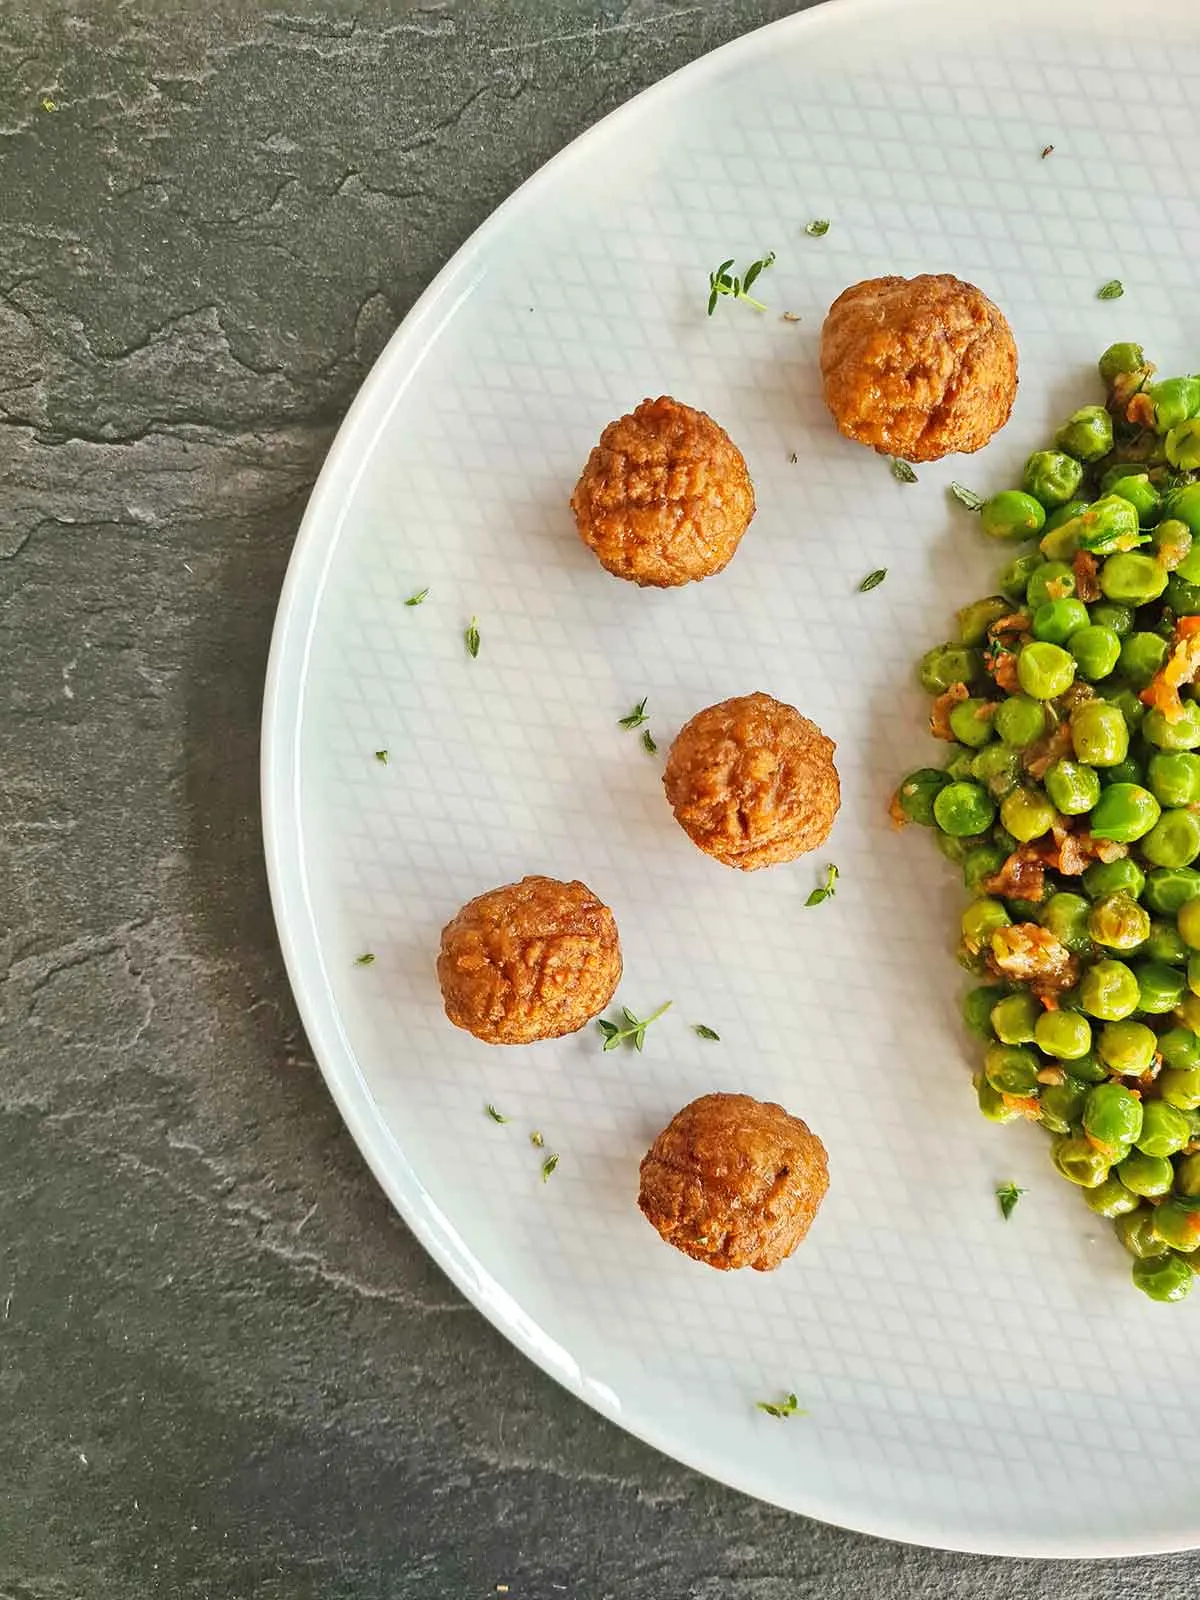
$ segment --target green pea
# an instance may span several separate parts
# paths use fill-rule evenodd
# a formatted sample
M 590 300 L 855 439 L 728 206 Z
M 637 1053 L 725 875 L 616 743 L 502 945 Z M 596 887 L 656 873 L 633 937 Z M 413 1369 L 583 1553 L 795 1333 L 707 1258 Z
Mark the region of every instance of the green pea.
M 990 538 L 1017 542 L 1035 537 L 1043 527 L 1046 513 L 1042 503 L 1030 494 L 1019 491 L 1007 490 L 990 497 L 980 509 L 981 528 Z
M 1047 1055 L 1063 1060 L 1075 1063 L 1087 1057 L 1091 1043 L 1091 1028 L 1086 1018 L 1076 1013 L 1059 1010 L 1043 1012 L 1035 1021 L 1034 1038 L 1039 1049 Z
M 1143 839 L 1141 846 L 1143 856 L 1155 867 L 1181 867 L 1189 865 L 1200 853 L 1200 821 L 1189 809 L 1177 808 L 1163 812 L 1160 819 Z
M 1005 853 L 1006 857 L 1014 852 L 1019 843 L 997 822 L 991 830 L 991 840 Z
M 1057 815 L 1051 802 L 1037 790 L 1018 788 L 1009 793 L 1001 803 L 1000 814 L 1003 826 L 1020 842 L 1029 842 L 1047 833 L 1056 821 Z
M 949 715 L 950 728 L 958 741 L 969 748 L 978 749 L 990 742 L 992 737 L 991 720 L 995 707 L 994 703 L 977 697 L 970 697 L 953 705 Z
M 1092 905 L 1088 920 L 1088 930 L 1091 938 L 1098 944 L 1110 949 L 1126 952 L 1137 950 L 1147 939 L 1150 927 L 1150 914 L 1128 894 L 1119 892 L 1098 900 Z
M 1166 436 L 1165 449 L 1168 462 L 1181 471 L 1193 471 L 1200 467 L 1200 421 L 1192 419 L 1172 427 Z
M 1078 548 L 1098 556 L 1109 556 L 1122 551 L 1129 551 L 1146 542 L 1146 536 L 1141 533 L 1137 508 L 1127 499 L 1115 493 L 1098 498 L 1058 533 L 1060 537 L 1072 531 Z M 1046 554 L 1045 540 L 1041 547 Z
M 980 1037 L 990 1041 L 994 1038 L 991 1022 L 991 1013 L 997 1003 L 1009 991 L 1002 985 L 984 985 L 972 989 L 964 998 L 962 1008 L 963 1020 L 969 1030 Z
M 1131 843 L 1145 836 L 1158 820 L 1162 808 L 1149 790 L 1133 783 L 1116 783 L 1104 789 L 1090 819 L 1090 831 L 1095 838 Z
M 1011 919 L 1003 902 L 996 898 L 982 897 L 968 904 L 961 916 L 961 930 L 964 942 L 970 951 L 979 951 L 989 942 L 991 934 L 999 928 L 1011 925 Z
M 1011 605 L 1005 596 L 992 596 L 974 602 L 958 611 L 959 638 L 968 646 L 979 646 L 985 642 L 988 628 L 994 623 L 1011 612 Z
M 1131 1271 L 1132 1283 L 1151 1299 L 1159 1302 L 1172 1303 L 1183 1299 L 1192 1291 L 1193 1273 L 1187 1261 L 1176 1255 L 1165 1253 L 1151 1258 L 1135 1260 Z
M 1145 1198 L 1156 1198 L 1169 1193 L 1173 1183 L 1174 1171 L 1170 1161 L 1166 1158 L 1153 1156 L 1134 1150 L 1116 1165 L 1117 1174 L 1128 1189 Z
M 1022 487 L 1026 495 L 1032 497 L 1049 511 L 1064 504 L 1074 497 L 1082 482 L 1083 470 L 1081 463 L 1071 456 L 1056 450 L 1044 450 L 1033 453 L 1026 462 L 1023 475 Z
M 1173 916 L 1177 914 L 1185 902 L 1200 895 L 1200 872 L 1193 868 L 1163 868 L 1152 870 L 1147 878 L 1143 894 L 1144 901 L 1151 911 L 1160 915 Z
M 993 719 L 993 730 L 1004 743 L 1014 748 L 1024 748 L 1040 739 L 1046 731 L 1047 717 L 1044 702 L 1022 695 L 1014 695 L 1003 700 L 998 706 Z
M 945 833 L 939 828 L 934 828 L 933 836 L 936 847 L 946 860 L 958 867 L 962 867 L 970 850 L 977 847 L 984 840 L 984 835 L 953 837 Z
M 1129 728 L 1124 715 L 1119 708 L 1105 701 L 1091 700 L 1077 706 L 1071 714 L 1070 721 L 1071 740 L 1075 756 L 1081 763 L 1094 767 L 1112 767 L 1126 759 L 1129 747 Z
M 1151 545 L 1155 557 L 1168 572 L 1176 572 L 1188 561 L 1193 553 L 1194 538 L 1184 523 L 1173 517 L 1159 522 L 1152 530 Z M 1195 575 L 1184 574 L 1185 581 L 1195 582 Z
M 1174 923 L 1166 920 L 1154 919 L 1151 924 L 1150 932 L 1141 953 L 1151 962 L 1181 966 L 1187 963 L 1188 950 Z
M 1006 597 L 1016 602 L 1022 602 L 1026 597 L 1028 581 L 1033 572 L 1044 563 L 1045 559 L 1040 551 L 1032 551 L 1018 556 L 1004 568 L 998 579 L 998 587 Z
M 995 1043 L 988 1047 L 984 1057 L 984 1073 L 987 1080 L 997 1092 L 1023 1098 L 1035 1095 L 1038 1089 L 1039 1058 L 1035 1052 L 1024 1047 Z
M 1200 483 L 1191 483 L 1175 490 L 1168 496 L 1166 506 L 1167 514 L 1184 522 L 1194 536 L 1200 534 Z
M 1085 1191 L 1084 1201 L 1093 1212 L 1110 1220 L 1132 1213 L 1140 1204 L 1140 1198 L 1129 1191 L 1115 1174 L 1111 1174 L 1097 1187 Z
M 1175 1164 L 1175 1189 L 1178 1194 L 1191 1198 L 1200 1197 L 1200 1153 L 1189 1153 L 1181 1156 Z
M 1154 1229 L 1154 1209 L 1140 1204 L 1137 1209 L 1119 1216 L 1114 1223 L 1114 1230 L 1126 1250 L 1138 1260 L 1156 1257 L 1162 1253 L 1162 1245 Z
M 1133 630 L 1135 618 L 1132 608 L 1120 603 L 1103 600 L 1094 603 L 1089 609 L 1093 624 L 1109 629 L 1123 639 Z
M 1112 1160 L 1115 1152 L 1126 1150 L 1135 1143 L 1142 1129 L 1143 1111 L 1140 1099 L 1124 1086 L 1106 1082 L 1088 1090 L 1082 1113 L 1082 1125 L 1089 1138 Z
M 1058 645 L 1036 641 L 1022 646 L 1017 663 L 1017 674 L 1022 690 L 1031 697 L 1044 700 L 1056 698 L 1070 688 L 1075 676 L 1075 662 L 1073 657 Z
M 1200 614 L 1200 581 L 1186 581 L 1177 571 L 1170 574 L 1163 601 L 1177 616 Z
M 1181 905 L 1177 914 L 1177 926 L 1181 937 L 1190 949 L 1200 950 L 1200 898 L 1191 898 Z
M 1120 657 L 1121 639 L 1112 629 L 1096 624 L 1089 624 L 1079 628 L 1071 634 L 1067 642 L 1067 648 L 1075 660 L 1080 675 L 1092 683 L 1108 676 L 1116 667 Z M 1073 604 L 1077 602 L 1065 601 L 1058 604 Z
M 964 884 L 970 893 L 977 894 L 983 891 L 986 881 L 1001 869 L 1006 858 L 1005 853 L 1000 847 L 989 844 L 973 847 L 965 857 L 962 867 Z
M 1126 892 L 1135 899 L 1140 899 L 1146 883 L 1146 877 L 1139 864 L 1129 856 L 1110 862 L 1095 862 L 1084 871 L 1082 881 L 1085 892 L 1093 899 L 1099 899 L 1111 893 Z
M 994 798 L 1003 799 L 1018 783 L 1022 770 L 1020 752 L 1002 744 L 993 742 L 979 751 L 972 763 L 972 777 L 983 785 Z
M 1139 1010 L 1149 1015 L 1167 1015 L 1178 1007 L 1184 996 L 1186 985 L 1183 973 L 1176 968 L 1159 961 L 1138 962 L 1134 968 L 1139 986 Z
M 1200 757 L 1186 752 L 1160 752 L 1152 756 L 1147 768 L 1147 786 L 1164 807 L 1186 807 L 1200 803 Z
M 1055 1134 L 1066 1134 L 1077 1124 L 1087 1092 L 1088 1086 L 1065 1074 L 1061 1082 L 1046 1084 L 1040 1090 L 1038 1103 L 1039 1119 L 1048 1132 Z
M 1200 746 L 1200 707 L 1193 701 L 1183 701 L 1183 715 L 1174 721 L 1168 721 L 1162 711 L 1155 709 L 1148 711 L 1143 724 L 1143 734 L 1148 743 L 1161 749 L 1173 751 L 1188 751 Z
M 1114 1072 L 1124 1076 L 1140 1077 L 1151 1068 L 1157 1048 L 1157 1036 L 1146 1024 L 1131 1020 L 1108 1023 L 1101 1031 L 1097 1046 L 1097 1052 L 1102 1062 Z
M 1019 897 L 1009 896 L 1004 900 L 1010 912 L 1015 921 L 1031 923 L 1037 921 L 1039 913 L 1042 907 L 1040 902 Z
M 961 745 L 953 746 L 953 753 L 949 758 L 944 769 L 949 780 L 954 782 L 969 781 L 973 774 L 973 764 L 975 752 Z
M 980 1112 L 990 1121 L 998 1123 L 1011 1122 L 1021 1115 L 1020 1109 L 1009 1104 L 1001 1093 L 992 1087 L 984 1075 L 980 1074 L 973 1080 Z
M 1108 1070 L 1094 1052 L 1090 1051 L 1084 1056 L 1070 1061 L 1070 1074 L 1087 1084 L 1092 1084 L 1106 1081 L 1109 1076 Z
M 981 786 L 972 782 L 954 781 L 939 791 L 934 800 L 934 815 L 938 826 L 946 834 L 954 838 L 964 838 L 985 832 L 995 818 L 996 804 Z
M 937 794 L 950 782 L 947 774 L 938 769 L 924 768 L 913 771 L 903 780 L 898 789 L 896 799 L 899 809 L 908 821 L 924 826 L 935 826 L 933 804 Z
M 1180 578 L 1190 584 L 1200 584 L 1200 545 L 1188 551 L 1187 555 L 1178 565 L 1175 570 Z M 1186 529 L 1187 525 L 1183 523 L 1178 524 Z
M 960 643 L 947 643 L 935 647 L 926 653 L 919 666 L 918 674 L 922 687 L 932 695 L 944 694 L 955 684 L 961 682 L 969 686 L 984 679 L 982 659 L 978 651 Z
M 991 1014 L 992 1029 L 998 1040 L 1007 1045 L 1023 1045 L 1033 1041 L 1035 1034 L 1035 1023 L 1042 1009 L 1032 994 L 1027 990 L 1019 990 L 998 1001 Z
M 1029 577 L 1026 594 L 1028 606 L 1034 609 L 1049 601 L 1074 595 L 1077 587 L 1077 579 L 1072 566 L 1061 560 L 1045 561 Z
M 1130 373 L 1140 373 L 1146 365 L 1144 351 L 1140 345 L 1130 342 L 1118 342 L 1109 346 L 1101 356 L 1098 364 L 1100 377 L 1105 384 L 1111 386 L 1117 378 Z
M 1088 405 L 1074 412 L 1056 432 L 1055 443 L 1058 449 L 1082 462 L 1088 463 L 1099 460 L 1113 448 L 1113 428 L 1111 416 L 1104 406 Z
M 1191 1253 L 1200 1247 L 1200 1205 L 1185 1199 L 1168 1198 L 1156 1208 L 1154 1215 L 1155 1230 L 1165 1245 L 1186 1253 Z
M 1113 470 L 1102 479 L 1101 490 L 1104 496 L 1112 494 L 1124 499 L 1134 506 L 1138 516 L 1139 523 L 1143 528 L 1152 526 L 1160 519 L 1162 508 L 1162 497 L 1151 482 L 1147 473 L 1133 471 L 1126 465 Z
M 1150 384 L 1144 392 L 1152 403 L 1155 431 L 1161 435 L 1200 412 L 1200 382 L 1190 376 L 1163 380 Z
M 1130 634 L 1120 646 L 1119 669 L 1123 680 L 1137 690 L 1145 688 L 1161 668 L 1169 653 L 1168 642 L 1153 632 L 1138 631 Z
M 1159 1035 L 1159 1052 L 1163 1059 L 1165 1070 L 1157 1080 L 1162 1093 L 1168 1070 L 1184 1073 L 1200 1072 L 1200 1039 L 1191 1030 L 1181 1027 L 1174 1027 Z M 1183 1100 L 1164 1092 L 1162 1096 L 1172 1103 L 1188 1109 Z M 1180 1084 L 1180 1093 L 1185 1092 L 1186 1086 Z
M 1105 1021 L 1119 1021 L 1128 1017 L 1138 1008 L 1139 992 L 1136 976 L 1126 964 L 1113 960 L 1103 960 L 1096 963 L 1085 972 L 1079 986 L 1080 1002 L 1084 1011 L 1092 1017 Z
M 1052 1147 L 1052 1159 L 1057 1170 L 1071 1182 L 1085 1188 L 1097 1188 L 1109 1175 L 1111 1162 L 1081 1134 L 1068 1134 L 1054 1139 Z
M 1142 765 L 1132 756 L 1113 767 L 1100 770 L 1098 774 L 1103 788 L 1110 787 L 1115 784 L 1140 784 L 1144 776 Z
M 1137 551 L 1125 551 L 1110 556 L 1104 561 L 1099 574 L 1099 581 L 1102 592 L 1107 598 L 1137 606 L 1147 603 L 1159 597 L 1166 587 L 1168 575 L 1163 567 L 1152 557 Z
M 1117 681 L 1103 684 L 1100 693 L 1103 701 L 1118 709 L 1124 718 L 1131 735 L 1139 731 L 1147 710 L 1135 691 L 1127 685 Z
M 1100 798 L 1100 781 L 1094 769 L 1067 758 L 1060 758 L 1047 769 L 1044 779 L 1044 785 L 1048 796 L 1058 812 L 1067 815 L 1081 815 L 1090 811 Z
M 1036 609 L 1032 621 L 1032 628 L 1035 639 L 1064 646 L 1072 636 L 1088 626 L 1089 618 L 1086 606 L 1076 598 L 1068 598 L 1048 601 Z
M 1049 561 L 1060 562 L 1072 562 L 1080 548 L 1080 528 L 1077 517 L 1068 521 L 1064 521 L 1053 529 L 1045 530 L 1037 547 Z
M 1187 973 L 1187 987 L 1195 995 L 1200 995 L 1200 951 L 1190 955 L 1187 959 L 1186 967 Z
M 1133 1140 L 1138 1149 L 1151 1156 L 1166 1157 L 1181 1151 L 1190 1140 L 1190 1121 L 1183 1111 L 1159 1099 L 1149 1101 L 1144 1108 L 1141 1131 Z

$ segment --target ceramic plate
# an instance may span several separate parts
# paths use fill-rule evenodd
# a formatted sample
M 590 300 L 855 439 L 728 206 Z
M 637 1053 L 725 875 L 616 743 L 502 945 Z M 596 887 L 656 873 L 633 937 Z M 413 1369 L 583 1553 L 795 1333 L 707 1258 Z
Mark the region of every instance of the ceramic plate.
M 439 276 L 391 342 L 351 410 L 307 510 L 281 603 L 267 690 L 264 804 L 273 895 L 289 971 L 317 1057 L 356 1140 L 403 1217 L 465 1294 L 522 1350 L 589 1404 L 671 1455 L 748 1493 L 835 1523 L 933 1545 L 1025 1554 L 1156 1552 L 1200 1538 L 1200 1303 L 1161 1307 L 1138 1295 L 1111 1231 L 1050 1168 L 1041 1131 L 983 1123 L 968 1081 L 974 1054 L 956 1019 L 962 977 L 951 956 L 962 890 L 926 834 L 892 832 L 885 807 L 899 775 L 933 757 L 911 662 L 950 631 L 953 609 L 990 588 L 998 557 L 946 490 L 954 477 L 985 493 L 1010 484 L 1064 412 L 1096 396 L 1095 357 L 1114 338 L 1138 338 L 1167 371 L 1200 364 L 1200 167 L 1196 163 L 1200 15 L 1189 0 L 1134 7 L 1093 0 L 964 7 L 959 0 L 842 0 L 747 37 L 659 85 L 577 141 L 503 206 Z M 824 310 L 855 279 L 948 270 L 982 286 L 1009 315 L 1021 349 L 1021 388 L 1013 420 L 982 454 L 921 468 L 914 486 L 835 433 L 820 399 L 815 353 Z M 534 872 L 585 879 L 616 911 L 626 959 L 618 1000 L 641 1014 L 673 1002 L 638 1052 L 602 1052 L 596 1030 L 530 1048 L 489 1049 L 446 1023 L 433 970 L 439 930 L 463 901 L 488 887 Z M 581 466 L 606 421 L 663 392 L 709 411 L 746 453 L 760 508 L 735 560 L 720 577 L 673 592 L 642 592 L 607 576 L 577 540 L 566 502 Z M 666 1248 L 636 1210 L 637 1164 L 653 1134 L 691 1097 L 720 1088 L 783 1102 L 823 1136 L 833 1185 L 808 1242 L 775 1274 L 715 1273 Z M 743 876 L 703 857 L 675 825 L 661 791 L 662 754 L 680 724 L 708 702 L 761 688 L 797 705 L 836 739 L 845 802 L 827 851 L 787 867 Z M 778 261 L 759 281 L 766 312 L 724 300 L 706 317 L 707 272 L 728 256 L 741 265 L 772 248 Z M 643 696 L 658 756 L 617 722 Z M 842 871 L 835 900 L 804 907 L 826 860 Z M 1010 1222 L 1000 1220 L 993 1190 L 1010 1179 L 1029 1191 Z M 778 1422 L 755 1407 L 791 1390 L 807 1414 Z M 1125 281 L 1122 300 L 1096 298 L 1110 278 Z M 881 566 L 887 581 L 863 595 L 859 580 Z M 473 616 L 481 639 L 475 660 L 463 646 Z

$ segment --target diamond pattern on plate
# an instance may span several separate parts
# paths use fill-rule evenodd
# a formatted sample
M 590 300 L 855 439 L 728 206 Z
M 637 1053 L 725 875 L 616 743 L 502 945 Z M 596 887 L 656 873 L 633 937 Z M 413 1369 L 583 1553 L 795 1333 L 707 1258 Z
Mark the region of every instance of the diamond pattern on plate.
M 1193 1540 L 1200 1438 L 1180 1397 L 1200 1346 L 1196 1315 L 1142 1302 L 1107 1231 L 1050 1171 L 1039 1132 L 986 1127 L 975 1112 L 949 954 L 960 893 L 926 840 L 893 835 L 884 810 L 896 777 L 926 754 L 910 664 L 998 564 L 944 488 L 955 476 L 984 492 L 1006 485 L 1057 416 L 1090 393 L 1094 356 L 1111 338 L 1139 336 L 1167 368 L 1196 366 L 1200 177 L 1177 153 L 1195 145 L 1200 28 L 1183 0 L 1136 13 L 1109 5 L 1009 5 L 1002 20 L 945 0 L 914 0 L 902 9 L 848 4 L 807 14 L 735 46 L 640 101 L 569 152 L 484 230 L 389 348 L 345 430 L 308 514 L 275 644 L 267 785 L 274 888 L 291 971 L 323 1066 L 357 1137 L 415 1229 L 483 1309 L 550 1371 L 633 1430 L 752 1493 L 855 1526 L 949 1545 L 1023 1551 L 1150 1549 Z M 822 410 L 814 364 L 821 317 L 845 284 L 875 273 L 951 270 L 984 286 L 1014 322 L 1023 378 L 1015 418 L 984 455 L 920 468 L 917 486 L 897 485 L 883 460 L 838 440 Z M 596 1033 L 527 1049 L 491 1050 L 448 1027 L 432 969 L 439 928 L 471 894 L 531 871 L 582 877 L 615 908 L 627 959 L 620 999 L 642 1012 L 673 999 L 642 1053 L 600 1051 Z M 662 1247 L 635 1208 L 638 1160 L 653 1134 L 686 1099 L 718 1086 L 778 1099 L 810 1121 L 829 1147 L 833 1188 L 809 1242 L 772 1276 L 711 1274 Z M 566 500 L 587 452 L 610 417 L 669 392 L 719 418 L 748 456 L 759 513 L 727 573 L 681 592 L 644 594 L 607 578 L 575 538 Z M 838 741 L 845 802 L 827 856 L 746 878 L 703 859 L 674 825 L 660 790 L 662 755 L 681 722 L 709 701 L 760 687 L 796 703 Z M 779 261 L 760 281 L 768 315 L 726 301 L 704 316 L 707 270 L 732 253 L 740 265 L 772 247 Z M 1097 1494 L 1096 1460 L 1114 1453 L 1144 1463 L 1115 1497 Z M 1166 1341 L 1167 1385 L 1131 1384 L 1127 1358 Z M 752 1401 L 793 1387 L 811 1414 L 780 1427 Z M 808 910 L 802 903 L 826 857 L 843 871 L 836 901 Z M 659 756 L 616 722 L 644 694 Z M 992 1188 L 1010 1178 L 1030 1190 L 1010 1224 L 999 1221 Z M 562 1161 L 543 1184 L 532 1127 Z M 1094 289 L 1113 275 L 1127 282 L 1122 302 L 1097 303 Z M 462 645 L 472 615 L 483 641 L 476 661 Z M 1114 117 L 1113 81 L 1140 85 Z M 888 580 L 866 596 L 856 586 L 877 565 Z M 813 216 L 832 219 L 825 239 L 802 234 Z M 513 1118 L 501 1128 L 482 1115 L 487 1100 Z M 721 1032 L 719 1045 L 695 1038 L 697 1020 Z

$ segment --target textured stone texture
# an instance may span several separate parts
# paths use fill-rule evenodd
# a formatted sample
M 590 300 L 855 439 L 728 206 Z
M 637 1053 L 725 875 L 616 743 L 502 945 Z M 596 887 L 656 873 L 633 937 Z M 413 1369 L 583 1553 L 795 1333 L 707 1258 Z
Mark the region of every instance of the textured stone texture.
M 594 118 L 688 58 L 790 8 L 776 0 L 408 4 L 153 5 L 10 0 L 0 32 L 0 610 L 7 693 L 0 728 L 0 1359 L 6 1446 L 0 1458 L 0 1598 L 176 1596 L 468 1600 L 507 1585 L 513 1600 L 791 1600 L 1200 1594 L 1198 1559 L 1071 1568 L 930 1554 L 849 1536 L 739 1499 L 648 1451 L 568 1398 L 467 1310 L 382 1201 L 335 1115 L 298 1029 L 275 941 L 261 865 L 256 770 L 261 685 L 275 600 L 305 496 L 341 414 L 390 330 L 437 267 L 512 187 Z

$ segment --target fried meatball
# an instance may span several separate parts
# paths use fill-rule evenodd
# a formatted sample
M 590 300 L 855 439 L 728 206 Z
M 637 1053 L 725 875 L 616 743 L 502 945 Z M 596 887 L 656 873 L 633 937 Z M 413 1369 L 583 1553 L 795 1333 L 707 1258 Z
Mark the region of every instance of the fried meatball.
M 917 462 L 932 461 L 954 452 L 977 452 L 1009 418 L 1017 388 L 1017 351 L 1011 328 L 1001 311 L 977 288 L 945 273 L 908 279 L 892 276 L 867 280 L 845 290 L 831 306 L 821 331 L 820 360 L 825 400 L 841 433 L 882 453 Z
M 640 1165 L 639 1207 L 664 1240 L 691 1257 L 723 1271 L 749 1266 L 759 1271 L 771 1271 L 796 1250 L 808 1232 L 828 1188 L 827 1154 L 821 1140 L 800 1120 L 775 1103 L 761 1102 L 745 1094 L 711 1093 L 686 1105 L 657 1137 Z
M 705 578 L 722 570 L 732 557 L 755 511 L 754 492 L 744 459 L 723 429 L 706 414 L 666 396 L 642 402 L 634 412 L 608 424 L 583 470 L 570 501 L 580 536 L 610 573 L 643 586 L 670 587 Z
M 581 882 L 565 882 L 542 876 L 531 876 L 483 894 L 467 903 L 442 931 L 437 970 L 447 1016 L 456 1025 L 492 1044 L 525 1044 L 578 1031 L 608 1004 L 621 977 L 622 963 L 617 928 L 611 911 Z
M 682 729 L 670 748 L 664 772 L 664 789 L 677 820 L 696 846 L 726 865 L 750 871 L 791 860 L 822 845 L 831 829 L 840 804 L 840 781 L 832 757 L 837 746 L 795 708 L 761 692 L 720 702 L 699 712 Z

